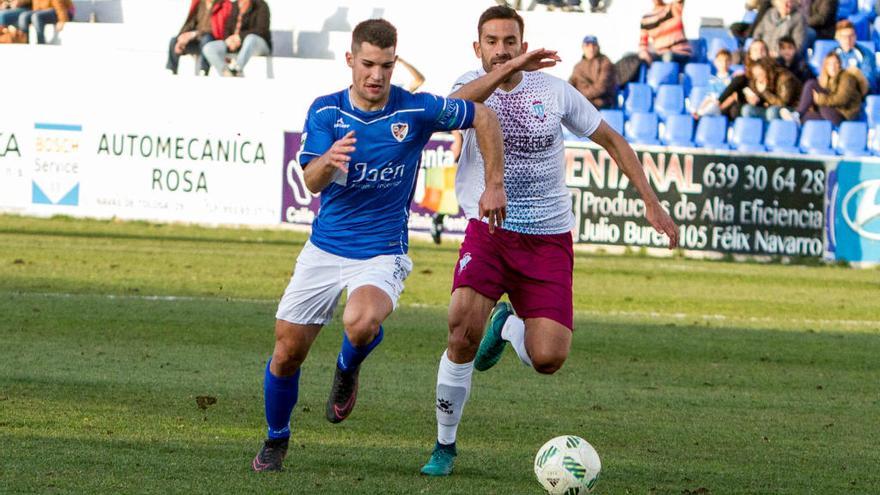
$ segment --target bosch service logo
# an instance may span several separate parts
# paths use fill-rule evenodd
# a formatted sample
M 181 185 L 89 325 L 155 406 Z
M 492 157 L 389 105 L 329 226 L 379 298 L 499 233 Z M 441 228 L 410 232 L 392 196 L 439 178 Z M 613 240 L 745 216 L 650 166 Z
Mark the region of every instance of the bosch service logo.
M 842 211 L 844 220 L 850 228 L 864 238 L 880 241 L 880 179 L 862 182 L 847 193 L 842 200 Z

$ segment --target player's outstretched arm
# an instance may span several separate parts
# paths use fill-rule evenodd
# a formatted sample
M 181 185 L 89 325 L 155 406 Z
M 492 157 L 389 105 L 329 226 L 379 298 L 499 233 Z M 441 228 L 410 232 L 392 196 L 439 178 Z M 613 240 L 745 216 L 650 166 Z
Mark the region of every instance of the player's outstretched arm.
M 479 201 L 479 212 L 480 218 L 487 218 L 490 233 L 494 233 L 494 227 L 501 227 L 506 216 L 506 195 L 503 182 L 504 171 L 503 156 L 503 145 L 501 129 L 497 117 L 493 111 L 484 105 L 476 103 L 473 125 L 485 168 L 485 189 Z
M 508 61 L 484 75 L 464 85 L 451 94 L 450 97 L 464 99 L 477 102 L 483 102 L 497 89 L 500 84 L 508 79 L 515 73 L 521 70 L 532 71 L 554 66 L 561 60 L 556 51 L 548 50 L 542 48 L 521 55 Z
M 304 170 L 304 181 L 306 186 L 311 193 L 316 194 L 322 191 L 332 181 L 337 170 L 341 170 L 346 173 L 348 172 L 348 164 L 351 158 L 350 156 L 355 150 L 355 144 L 357 140 L 354 136 L 354 131 L 350 131 L 342 138 L 334 142 L 332 146 L 325 153 L 319 157 L 310 161 Z
M 660 203 L 654 191 L 649 184 L 639 161 L 634 151 L 624 138 L 603 121 L 598 128 L 589 138 L 606 149 L 611 157 L 634 185 L 645 203 L 646 209 L 646 217 L 650 224 L 659 232 L 664 233 L 670 238 L 670 250 L 678 246 L 678 230 L 674 222 Z

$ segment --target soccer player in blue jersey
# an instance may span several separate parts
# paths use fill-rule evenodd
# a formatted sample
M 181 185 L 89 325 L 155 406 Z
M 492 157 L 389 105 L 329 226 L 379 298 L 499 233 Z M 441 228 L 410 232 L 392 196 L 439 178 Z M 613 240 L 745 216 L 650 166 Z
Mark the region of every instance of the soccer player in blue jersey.
M 505 216 L 506 198 L 504 188 L 501 132 L 496 115 L 481 104 L 424 94 L 413 94 L 389 84 L 396 59 L 396 28 L 383 19 L 362 21 L 353 31 L 352 50 L 345 57 L 352 70 L 352 85 L 342 91 L 315 99 L 307 116 L 298 162 L 304 167 L 304 180 L 310 192 L 321 193 L 321 206 L 310 237 L 296 261 L 293 276 L 279 304 L 276 316 L 274 352 L 265 369 L 264 391 L 268 438 L 251 464 L 255 471 L 281 470 L 290 435 L 290 417 L 298 397 L 299 370 L 322 326 L 330 321 L 343 289 L 348 297 L 343 316 L 344 336 L 326 409 L 326 418 L 336 424 L 349 416 L 356 402 L 360 364 L 383 339 L 382 323 L 394 309 L 413 265 L 408 255 L 408 220 L 422 149 L 434 131 L 474 128 L 485 163 L 485 191 L 480 200 L 480 211 L 492 227 L 501 225 Z

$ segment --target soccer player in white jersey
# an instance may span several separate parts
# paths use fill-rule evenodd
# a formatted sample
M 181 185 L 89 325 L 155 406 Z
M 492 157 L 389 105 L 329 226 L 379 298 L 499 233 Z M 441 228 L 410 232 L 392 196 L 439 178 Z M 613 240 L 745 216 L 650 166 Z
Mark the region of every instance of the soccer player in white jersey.
M 466 131 L 456 182 L 456 193 L 469 221 L 454 274 L 453 291 L 448 314 L 448 346 L 441 356 L 436 387 L 437 440 L 433 453 L 421 473 L 440 477 L 451 473 L 456 452 L 456 431 L 470 391 L 473 369 L 486 370 L 496 363 L 508 341 L 522 361 L 540 373 L 552 374 L 562 366 L 569 353 L 573 327 L 572 279 L 573 253 L 571 230 L 574 225 L 571 199 L 565 183 L 565 165 L 562 126 L 603 146 L 630 180 L 644 201 L 645 215 L 652 226 L 669 237 L 670 248 L 677 246 L 677 228 L 650 187 L 637 157 L 626 141 L 601 119 L 601 114 L 573 87 L 565 81 L 536 70 L 558 63 L 556 52 L 541 49 L 529 53 L 523 38 L 523 20 L 514 9 L 497 5 L 485 11 L 478 21 L 478 39 L 473 48 L 482 62 L 482 70 L 467 73 L 456 82 L 451 96 L 483 103 L 497 113 L 504 138 L 504 181 L 508 202 L 507 215 L 502 228 L 489 233 L 488 225 L 480 220 L 476 202 L 483 190 L 481 186 L 483 157 L 475 147 L 473 132 Z M 513 305 L 496 302 L 506 292 Z
M 298 398 L 300 368 L 321 328 L 331 320 L 340 295 L 345 289 L 348 299 L 343 315 L 344 336 L 326 409 L 326 418 L 335 424 L 347 418 L 356 402 L 360 364 L 383 339 L 382 324 L 395 307 L 413 263 L 408 256 L 408 221 L 422 149 L 435 131 L 475 128 L 486 163 L 486 189 L 479 203 L 493 227 L 503 221 L 506 201 L 503 184 L 502 140 L 499 124 L 493 112 L 481 104 L 422 93 L 414 94 L 390 84 L 396 58 L 396 29 L 385 20 L 375 19 L 362 22 L 353 31 L 351 52 L 345 55 L 352 72 L 352 84 L 347 89 L 317 98 L 308 111 L 298 163 L 304 167 L 304 181 L 311 193 L 321 193 L 321 205 L 309 239 L 296 260 L 294 273 L 277 309 L 274 352 L 265 369 L 264 392 L 268 437 L 251 465 L 255 471 L 281 471 L 291 433 L 290 417 Z

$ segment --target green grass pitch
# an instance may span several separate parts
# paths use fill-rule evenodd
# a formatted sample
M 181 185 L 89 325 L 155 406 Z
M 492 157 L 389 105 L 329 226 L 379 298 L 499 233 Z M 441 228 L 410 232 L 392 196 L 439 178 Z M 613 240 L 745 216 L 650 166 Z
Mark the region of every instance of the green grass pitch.
M 305 236 L 295 232 L 196 228 L 183 226 L 0 216 L 0 493 L 373 494 L 541 494 L 532 472 L 533 455 L 546 440 L 560 434 L 580 434 L 596 447 L 604 463 L 597 494 L 877 494 L 880 477 L 880 271 L 578 254 L 575 275 L 576 330 L 569 360 L 556 376 L 540 376 L 521 365 L 510 350 L 495 369 L 477 375 L 459 434 L 459 457 L 453 477 L 432 480 L 417 475 L 434 441 L 433 390 L 437 363 L 446 338 L 445 314 L 456 246 L 415 243 L 410 251 L 416 265 L 398 309 L 386 323 L 386 340 L 364 364 L 358 406 L 349 421 L 331 426 L 322 415 L 342 331 L 338 319 L 325 328 L 303 369 L 300 402 L 294 413 L 292 445 L 284 473 L 254 474 L 248 468 L 264 434 L 261 375 L 272 347 L 274 310 Z M 213 405 L 197 404 L 201 395 L 217 399 Z

